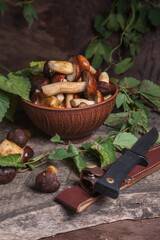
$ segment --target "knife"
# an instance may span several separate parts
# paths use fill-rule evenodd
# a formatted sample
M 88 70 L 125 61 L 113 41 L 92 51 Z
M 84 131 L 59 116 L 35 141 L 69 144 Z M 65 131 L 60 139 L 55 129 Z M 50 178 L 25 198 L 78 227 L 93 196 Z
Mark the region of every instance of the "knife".
M 148 133 L 143 136 L 135 143 L 131 149 L 124 149 L 124 151 L 123 155 L 119 158 L 111 165 L 107 171 L 95 184 L 95 192 L 105 195 L 114 199 L 118 197 L 119 193 L 119 189 L 122 183 L 131 170 L 137 165 L 147 166 L 148 165 L 148 161 L 145 156 L 144 156 L 153 144 L 157 141 L 158 137 L 158 132 L 157 130 L 154 126 Z

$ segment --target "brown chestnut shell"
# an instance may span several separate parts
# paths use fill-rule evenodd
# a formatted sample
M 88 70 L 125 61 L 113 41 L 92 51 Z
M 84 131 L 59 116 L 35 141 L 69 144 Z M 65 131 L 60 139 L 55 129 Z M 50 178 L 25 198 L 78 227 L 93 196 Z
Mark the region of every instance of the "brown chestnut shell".
M 22 148 L 25 146 L 28 140 L 28 135 L 26 131 L 21 129 L 14 129 L 16 130 L 11 130 L 7 135 L 7 139 L 15 143 Z
M 16 168 L 10 167 L 0 167 L 0 184 L 6 184 L 12 181 L 15 177 L 17 172 Z
M 32 158 L 34 156 L 34 152 L 33 149 L 28 146 L 25 146 L 23 150 L 24 150 L 23 153 L 21 160 L 23 163 L 29 162 L 27 161 Z
M 38 176 L 36 178 L 36 186 L 39 191 L 47 193 L 55 192 L 59 189 L 60 185 L 60 183 L 58 182 L 56 174 L 51 171 L 46 171 L 46 170 L 38 174 Z

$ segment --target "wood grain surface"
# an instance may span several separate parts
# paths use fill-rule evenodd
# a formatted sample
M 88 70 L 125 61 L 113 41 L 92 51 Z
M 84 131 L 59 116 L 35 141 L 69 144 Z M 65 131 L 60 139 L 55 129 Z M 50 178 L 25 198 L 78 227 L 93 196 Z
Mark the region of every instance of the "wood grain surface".
M 56 193 L 52 194 L 39 193 L 35 188 L 35 179 L 38 173 L 46 168 L 48 165 L 53 164 L 58 170 L 58 179 L 61 185 L 60 190 L 76 184 L 80 180 L 71 161 L 58 161 L 50 160 L 46 165 L 35 169 L 34 171 L 17 174 L 14 180 L 7 185 L 1 185 L 0 210 L 0 239 L 5 240 L 17 240 L 22 239 L 25 234 L 25 240 L 32 239 L 38 239 L 45 237 L 53 236 L 57 234 L 98 225 L 104 223 L 108 223 L 121 220 L 130 219 L 139 219 L 160 217 L 159 207 L 160 203 L 160 175 L 158 171 L 149 176 L 127 189 L 122 191 L 118 199 L 114 200 L 109 198 L 103 198 L 93 205 L 89 207 L 86 211 L 80 214 L 75 213 L 58 204 L 54 200 Z M 16 128 L 27 128 L 31 130 L 32 136 L 27 144 L 35 150 L 35 156 L 46 152 L 54 147 L 61 147 L 61 145 L 56 145 L 50 142 L 50 138 L 34 127 L 25 114 L 19 112 L 13 124 L 5 120 L 0 125 L 0 141 L 2 141 L 6 136 L 9 130 Z M 105 136 L 107 129 L 103 124 L 92 136 L 89 140 L 91 142 L 95 140 L 97 136 Z M 154 125 L 159 128 L 160 119 L 157 118 L 157 114 L 153 114 L 153 118 L 150 123 L 150 127 Z
M 38 192 L 35 188 L 35 178 L 40 171 L 50 164 L 54 164 L 58 171 L 58 178 L 61 184 L 61 190 L 69 186 L 76 184 L 79 179 L 77 174 L 71 161 L 52 161 L 43 166 L 31 172 L 27 172 L 22 174 L 18 174 L 12 182 L 5 186 L 0 186 L 0 240 L 34 240 L 48 237 L 63 233 L 67 234 L 57 236 L 57 240 L 64 239 L 83 239 L 102 240 L 123 239 L 127 240 L 134 239 L 138 240 L 159 239 L 160 195 L 160 175 L 158 171 L 142 180 L 131 187 L 121 192 L 120 197 L 116 200 L 107 199 L 102 199 L 90 207 L 83 213 L 78 215 L 68 210 L 54 202 L 55 194 L 43 194 Z M 90 0 L 86 1 L 72 0 L 47 1 L 39 0 L 36 4 L 39 20 L 34 22 L 33 26 L 29 28 L 22 15 L 22 10 L 19 8 L 8 7 L 6 14 L 1 18 L 0 25 L 0 63 L 13 71 L 27 67 L 31 61 L 51 59 L 66 60 L 71 56 L 77 54 L 83 54 L 90 41 L 95 35 L 93 24 L 94 17 L 98 14 L 105 13 L 110 6 L 111 1 L 107 0 Z M 140 80 L 144 79 L 148 79 L 160 85 L 160 70 L 159 66 L 160 56 L 160 30 L 149 32 L 144 38 L 141 43 L 140 54 L 134 58 L 135 62 L 132 68 L 125 73 L 125 76 L 130 76 L 135 77 Z M 46 152 L 56 146 L 50 142 L 50 138 L 32 125 L 32 124 L 25 114 L 17 112 L 14 124 L 5 120 L 0 125 L 0 142 L 5 138 L 9 130 L 17 128 L 27 128 L 31 130 L 32 136 L 28 143 L 34 150 L 36 155 Z M 105 126 L 101 126 L 90 138 L 91 142 L 95 140 L 98 135 L 104 136 L 108 130 Z M 160 131 L 160 119 L 158 114 L 153 113 L 150 122 L 150 126 L 156 126 Z M 65 232 L 86 228 L 80 232 L 67 233 Z M 114 222 L 127 219 L 138 220 L 138 222 L 128 221 Z M 116 35 L 112 40 L 113 44 L 117 42 Z M 113 71 L 109 70 L 109 75 L 114 76 Z M 142 220 L 139 219 L 154 218 L 156 219 Z M 105 227 L 108 231 L 105 235 Z
M 63 234 L 59 234 L 54 237 L 44 238 L 40 240 L 71 240 L 83 240 L 81 239 L 90 240 L 149 240 L 153 239 L 155 240 L 159 240 L 160 232 L 159 224 L 160 222 L 160 218 L 156 218 L 152 219 L 145 219 L 137 221 L 133 220 L 130 220 L 120 221 L 108 224 L 102 224 L 97 226 L 71 232 Z

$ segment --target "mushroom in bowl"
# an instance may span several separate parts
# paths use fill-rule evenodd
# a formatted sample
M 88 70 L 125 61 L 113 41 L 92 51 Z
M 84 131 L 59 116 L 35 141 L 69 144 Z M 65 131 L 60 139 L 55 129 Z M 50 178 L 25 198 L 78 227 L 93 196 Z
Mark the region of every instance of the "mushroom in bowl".
M 87 139 L 107 118 L 111 112 L 115 104 L 117 93 L 118 95 L 118 88 L 115 83 L 110 82 L 108 74 L 104 72 L 101 73 L 96 71 L 89 63 L 86 58 L 81 55 L 72 57 L 69 62 L 59 61 L 47 61 L 44 66 L 44 82 L 41 75 L 39 83 L 36 76 L 36 83 L 33 78 L 31 81 L 32 85 L 31 99 L 31 102 L 22 99 L 23 106 L 26 113 L 36 127 L 37 127 L 47 134 L 52 136 L 57 133 L 64 141 L 81 142 Z M 48 81 L 45 79 L 48 78 Z

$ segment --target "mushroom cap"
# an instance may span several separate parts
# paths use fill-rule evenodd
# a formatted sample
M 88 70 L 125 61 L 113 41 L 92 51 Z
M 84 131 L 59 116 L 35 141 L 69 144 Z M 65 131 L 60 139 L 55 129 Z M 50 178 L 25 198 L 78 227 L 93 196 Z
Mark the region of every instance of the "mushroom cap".
M 115 87 L 113 84 L 102 81 L 98 81 L 97 84 L 97 89 L 104 95 L 112 94 L 115 93 L 116 88 Z
M 78 55 L 77 57 L 81 70 L 82 71 L 91 69 L 90 68 L 90 64 L 88 60 L 82 55 Z
M 82 77 L 83 81 L 87 82 L 86 83 L 86 87 L 84 93 L 85 97 L 89 100 L 94 100 L 97 90 L 97 83 L 95 78 L 94 77 L 89 71 L 85 70 L 82 73 Z
M 50 83 L 61 82 L 63 82 L 65 78 L 65 74 L 58 73 L 54 73 L 52 77 L 51 78 Z

